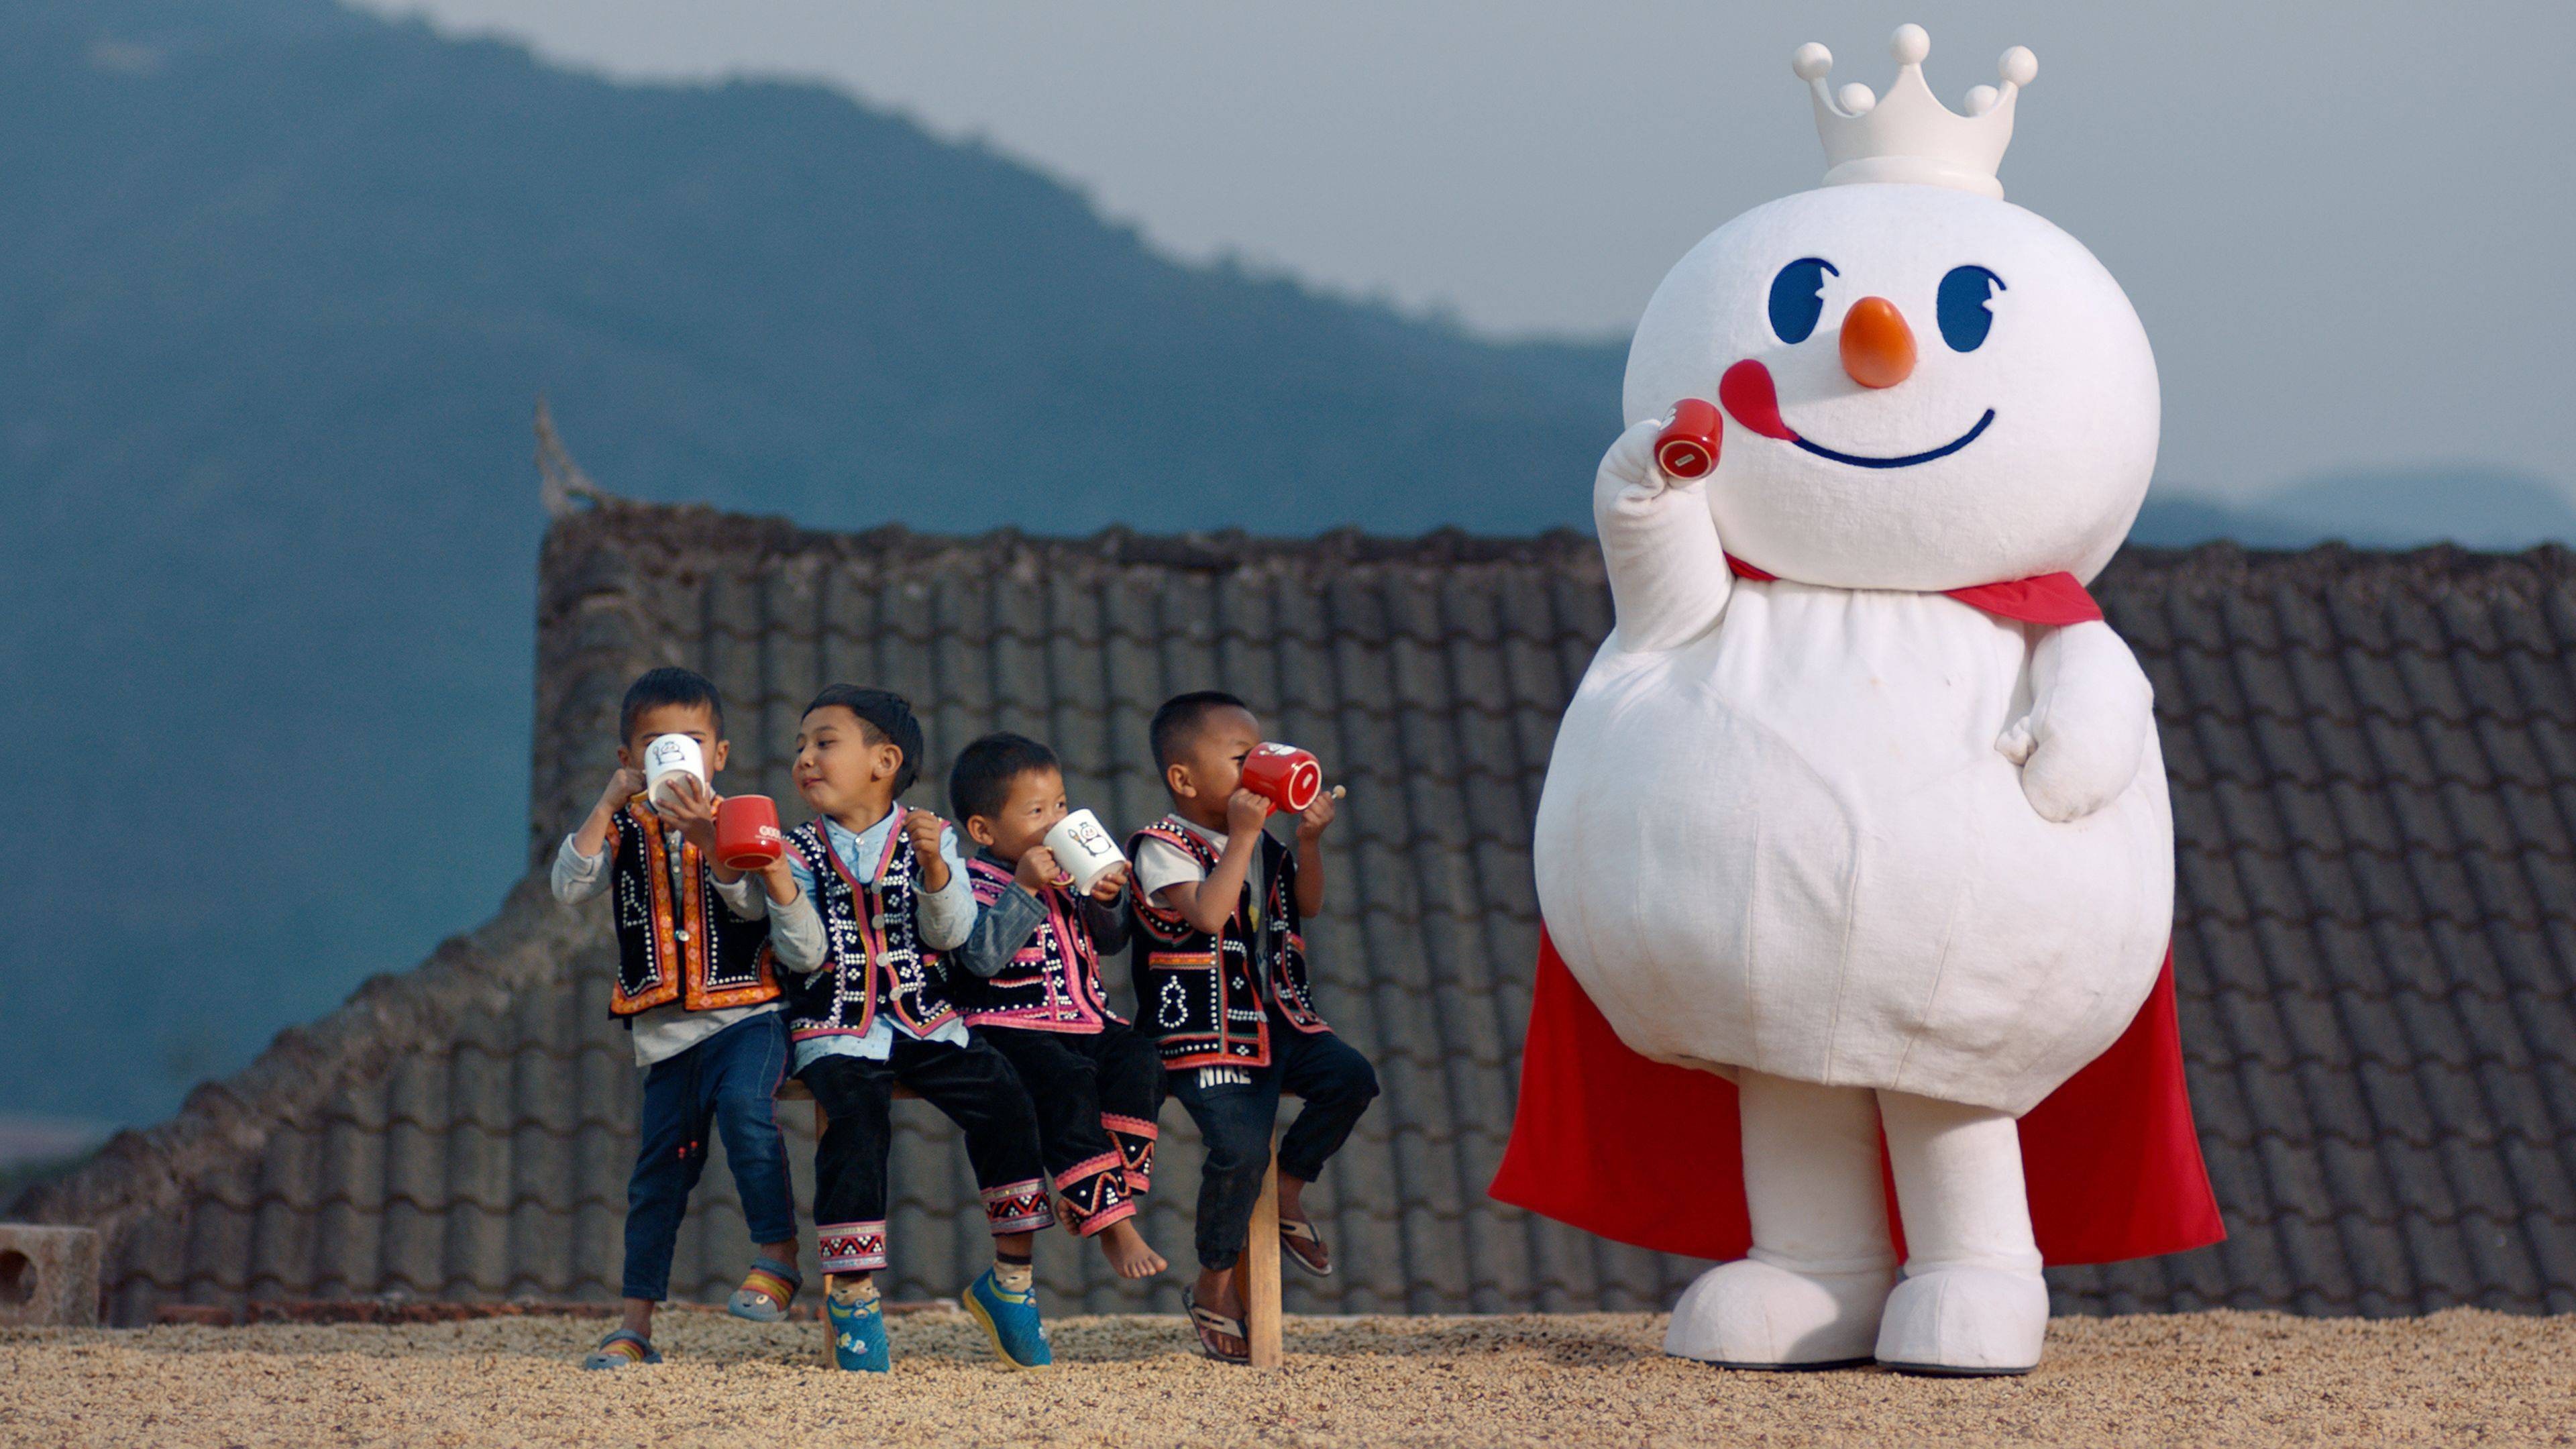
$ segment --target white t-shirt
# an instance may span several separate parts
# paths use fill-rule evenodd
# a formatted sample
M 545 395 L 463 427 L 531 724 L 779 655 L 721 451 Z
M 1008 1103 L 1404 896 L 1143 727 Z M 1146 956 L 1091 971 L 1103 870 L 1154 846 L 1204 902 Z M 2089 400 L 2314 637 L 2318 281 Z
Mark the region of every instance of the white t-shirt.
M 1174 884 L 1204 880 L 1207 872 L 1190 853 L 1165 841 L 1149 837 L 1139 844 L 1134 867 L 1140 888 L 1159 905 L 1161 891 Z M 1180 826 L 1221 858 L 1227 848 L 1227 837 L 1174 815 L 1166 819 Z M 1261 899 L 1261 853 L 1256 849 L 1248 866 L 1246 880 L 1257 900 Z

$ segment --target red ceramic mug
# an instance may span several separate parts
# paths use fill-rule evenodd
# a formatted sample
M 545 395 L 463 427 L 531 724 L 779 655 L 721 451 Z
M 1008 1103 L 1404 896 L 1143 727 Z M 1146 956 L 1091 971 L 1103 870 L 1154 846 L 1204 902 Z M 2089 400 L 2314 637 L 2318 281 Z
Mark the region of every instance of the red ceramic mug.
M 1699 398 L 1686 398 L 1675 404 L 1670 419 L 1655 441 L 1654 456 L 1657 464 L 1668 477 L 1687 480 L 1700 478 L 1713 470 L 1719 457 L 1722 429 L 1721 413 L 1715 404 Z
M 740 795 L 725 798 L 718 806 L 715 822 L 715 856 L 726 868 L 747 873 L 760 871 L 780 858 L 785 847 L 776 806 L 770 796 Z
M 1275 809 L 1289 813 L 1301 813 L 1315 802 L 1322 789 L 1322 771 L 1317 757 L 1306 751 L 1286 744 L 1264 743 L 1256 745 L 1246 758 L 1241 769 L 1241 787 L 1270 799 Z

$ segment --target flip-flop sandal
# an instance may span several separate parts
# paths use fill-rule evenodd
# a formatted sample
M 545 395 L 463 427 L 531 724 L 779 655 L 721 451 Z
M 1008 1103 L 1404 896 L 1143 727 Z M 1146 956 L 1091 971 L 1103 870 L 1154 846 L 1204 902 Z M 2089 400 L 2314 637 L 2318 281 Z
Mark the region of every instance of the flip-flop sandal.
M 607 1334 L 583 1361 L 581 1367 L 586 1370 L 604 1370 L 663 1363 L 663 1359 L 646 1338 L 630 1330 L 620 1328 Z
M 789 1307 L 801 1285 L 801 1277 L 794 1266 L 765 1258 L 757 1258 L 742 1283 L 729 1297 L 726 1310 L 733 1316 L 755 1322 L 776 1323 L 787 1320 Z
M 1184 1288 L 1184 1306 L 1196 1334 L 1198 1346 L 1203 1355 L 1215 1361 L 1238 1365 L 1249 1365 L 1248 1336 L 1242 1321 L 1225 1317 L 1195 1303 L 1193 1290 Z M 1216 1341 L 1221 1337 L 1231 1338 L 1248 1346 L 1242 1354 L 1230 1353 L 1219 1348 Z
M 1330 1277 L 1333 1271 L 1333 1264 L 1326 1254 L 1327 1246 L 1311 1221 L 1283 1218 L 1278 1222 L 1282 1246 L 1291 1260 L 1307 1273 L 1320 1277 Z

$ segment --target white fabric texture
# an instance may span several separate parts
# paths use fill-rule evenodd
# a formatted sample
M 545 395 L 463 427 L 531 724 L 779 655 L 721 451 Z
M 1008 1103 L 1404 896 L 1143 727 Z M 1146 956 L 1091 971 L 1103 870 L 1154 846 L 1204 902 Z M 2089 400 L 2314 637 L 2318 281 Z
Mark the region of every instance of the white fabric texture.
M 2089 578 L 2123 538 L 2153 466 L 2157 405 L 2153 360 L 2125 296 L 2080 244 L 2018 206 L 1934 188 L 1864 184 L 1787 198 L 1728 224 L 1681 262 L 1650 304 L 1631 352 L 1627 405 L 1634 424 L 1612 445 L 1595 479 L 1594 507 L 1616 618 L 1561 724 L 1533 838 L 1543 918 L 1570 970 L 1630 1047 L 1657 1059 L 2025 1112 L 2117 1038 L 2151 989 L 2171 933 L 2173 833 L 2148 680 L 2108 625 L 2027 626 L 1937 592 L 2064 570 Z M 1660 416 L 1676 397 L 1717 397 L 1722 373 L 1748 359 L 1769 369 L 1786 426 L 1855 455 L 1894 457 L 1951 438 L 1990 408 L 1995 420 L 1968 445 L 1917 466 L 1865 467 L 1824 457 L 1727 417 L 1717 468 L 1700 480 L 1673 482 L 1652 463 Z M 1834 337 L 1842 309 L 1864 295 L 1892 299 L 1914 330 L 1920 360 L 1902 383 L 1871 389 L 1846 376 Z M 1935 285 L 1962 262 L 2000 274 L 1987 340 L 1958 352 L 1936 331 Z M 1791 346 L 1772 334 L 1765 298 L 1783 262 L 1830 259 L 1816 336 Z M 1730 550 L 1780 578 L 1731 577 Z

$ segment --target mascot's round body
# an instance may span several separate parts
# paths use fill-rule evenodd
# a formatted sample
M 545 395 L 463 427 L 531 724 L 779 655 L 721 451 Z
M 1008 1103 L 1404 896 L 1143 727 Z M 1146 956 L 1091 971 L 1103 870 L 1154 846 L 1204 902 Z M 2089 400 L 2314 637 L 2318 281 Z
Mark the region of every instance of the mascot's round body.
M 1911 25 L 1897 32 L 1900 79 L 1883 103 L 1856 86 L 1830 98 L 1821 46 L 1799 54 L 1834 165 L 1823 188 L 1760 206 L 1707 237 L 1648 303 L 1629 356 L 1625 431 L 1600 466 L 1593 501 L 1617 618 L 1561 725 L 1535 830 L 1535 866 L 1546 935 L 1519 1121 L 1496 1195 L 1654 1246 L 1709 1251 L 1658 1230 L 1620 1233 L 1624 1198 L 1599 1141 L 1634 1125 L 1598 1119 L 1569 1134 L 1560 1116 L 1655 1118 L 1650 1147 L 1679 1181 L 1697 1153 L 1739 1152 L 1749 1253 L 1704 1275 L 1675 1309 L 1668 1351 L 1748 1369 L 1870 1361 L 1937 1373 L 2022 1372 L 2038 1361 L 2049 1307 L 2033 1210 L 2050 1184 L 2024 1178 L 2024 1117 L 2097 1061 L 2154 1062 L 2166 1097 L 2182 1101 L 2165 965 L 2172 922 L 2172 827 L 2147 678 L 2082 590 L 2125 538 L 2153 471 L 2160 403 L 2152 354 L 2129 302 L 2089 251 L 2043 219 L 2003 201 L 1993 178 L 2032 59 L 2008 51 L 2002 91 L 1980 87 L 1963 118 L 1932 100 L 1918 70 L 1929 41 Z M 2151 1164 L 2084 1176 L 2076 1211 L 2133 1220 L 2108 1255 L 2195 1245 L 2217 1234 L 2184 1104 L 2159 1127 L 2199 1194 L 2157 1198 Z M 1689 1069 L 1617 1096 L 1603 1068 L 1563 1065 L 1555 1013 L 1609 1026 L 1616 1054 Z M 1724 416 L 1713 468 L 1684 481 L 1657 467 L 1656 435 L 1678 400 L 1713 399 Z M 1714 1075 L 1730 1081 L 1734 1123 L 1697 1122 L 1673 1109 Z M 2094 1085 L 2106 1145 L 2134 1093 Z M 1901 1214 L 1902 1272 L 1887 1209 L 1891 1186 Z M 1557 993 L 1548 976 L 1559 956 L 1575 987 Z
M 1774 380 L 1775 413 L 1799 438 L 1875 464 L 1932 451 L 1977 428 L 1967 445 L 1924 462 L 1876 467 L 1819 455 L 1784 439 L 1731 429 L 1713 474 L 1686 485 L 1607 474 L 1598 503 L 1620 618 L 1562 723 L 1534 839 L 1542 907 L 1557 949 L 1625 1041 L 1648 1056 L 2026 1110 L 2120 1035 L 2155 980 L 2171 929 L 2172 836 L 2143 677 L 2104 625 L 2085 658 L 2119 694 L 2104 800 L 2081 816 L 2026 796 L 2022 767 L 1997 744 L 2032 708 L 2034 653 L 2049 631 L 1987 613 L 1940 591 L 2065 570 L 2095 573 L 2127 532 L 2156 453 L 2157 384 L 2143 331 L 2116 285 L 2080 244 L 2005 202 L 1931 186 L 1883 184 L 1832 188 L 1775 202 L 1729 224 L 1689 254 L 1651 301 L 1631 352 L 1625 410 L 1641 430 L 1748 359 Z M 1862 297 L 1888 299 L 1916 337 L 1917 362 L 1900 383 L 1867 388 L 1845 373 L 1834 324 Z M 1973 350 L 1954 350 L 1938 327 L 1942 279 L 1965 267 L 1999 278 Z M 1771 321 L 1776 288 L 1793 335 L 1818 301 L 1816 330 L 1787 343 Z M 1733 582 L 1712 544 L 1780 579 Z

